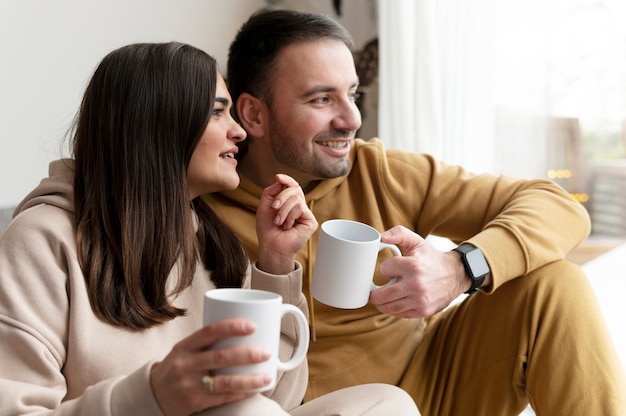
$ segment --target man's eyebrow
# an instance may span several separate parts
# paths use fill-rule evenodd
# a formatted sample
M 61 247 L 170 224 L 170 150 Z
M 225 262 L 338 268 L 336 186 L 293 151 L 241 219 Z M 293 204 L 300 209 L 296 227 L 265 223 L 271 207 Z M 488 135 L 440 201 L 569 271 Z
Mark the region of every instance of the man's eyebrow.
M 302 95 L 303 98 L 310 97 L 319 93 L 324 93 L 333 92 L 339 90 L 337 89 L 339 88 L 328 85 L 317 85 L 305 91 Z M 351 85 L 350 89 L 355 89 L 359 86 L 358 82 L 355 82 L 355 83 Z
M 306 98 L 315 95 L 319 93 L 325 93 L 335 91 L 336 89 L 335 87 L 323 85 L 317 85 L 305 91 L 302 95 L 303 98 Z

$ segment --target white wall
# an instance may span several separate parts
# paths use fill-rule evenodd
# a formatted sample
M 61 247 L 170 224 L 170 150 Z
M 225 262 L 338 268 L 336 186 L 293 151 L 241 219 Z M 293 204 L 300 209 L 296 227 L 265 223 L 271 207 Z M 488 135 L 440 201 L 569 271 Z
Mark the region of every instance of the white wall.
M 0 207 L 14 205 L 46 175 L 49 161 L 68 154 L 64 142 L 65 134 L 79 105 L 82 94 L 93 70 L 106 53 L 128 43 L 148 41 L 182 41 L 201 48 L 217 58 L 221 69 L 225 69 L 228 45 L 242 22 L 255 10 L 264 5 L 264 0 L 0 0 L 0 111 Z
M 349 30 L 354 39 L 355 45 L 357 49 L 361 49 L 366 43 L 378 34 L 378 0 L 341 0 L 341 16 L 338 16 L 335 12 L 332 0 L 268 0 L 269 3 L 273 4 L 278 8 L 283 8 L 307 12 L 326 14 L 334 18 Z
M 78 108 L 85 87 L 95 67 L 108 52 L 126 44 L 135 42 L 182 41 L 201 48 L 216 57 L 223 73 L 227 59 L 227 50 L 239 27 L 253 11 L 270 4 L 279 7 L 327 14 L 334 17 L 348 28 L 354 37 L 357 49 L 377 34 L 376 0 L 343 0 L 342 17 L 336 17 L 330 0 L 130 0 L 0 0 L 0 115 L 0 208 L 15 205 L 46 175 L 49 161 L 68 155 L 66 133 Z

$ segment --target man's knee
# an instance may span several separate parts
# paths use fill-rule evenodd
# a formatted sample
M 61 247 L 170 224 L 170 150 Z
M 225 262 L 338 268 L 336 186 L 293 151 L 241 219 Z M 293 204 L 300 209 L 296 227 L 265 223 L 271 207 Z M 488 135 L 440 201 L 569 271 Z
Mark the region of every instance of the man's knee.
M 572 295 L 583 294 L 589 291 L 591 287 L 587 278 L 583 270 L 577 265 L 565 260 L 559 260 L 543 266 L 533 271 L 526 275 L 513 280 L 505 285 L 510 283 L 517 286 L 516 292 L 529 290 L 550 293 L 557 295 Z
M 513 303 L 520 301 L 531 310 L 540 311 L 543 316 L 551 313 L 562 318 L 569 315 L 570 318 L 587 314 L 595 315 L 600 311 L 595 294 L 584 271 L 577 265 L 565 260 L 560 260 L 548 264 L 537 269 L 526 275 L 513 280 L 501 286 L 502 291 L 501 296 Z

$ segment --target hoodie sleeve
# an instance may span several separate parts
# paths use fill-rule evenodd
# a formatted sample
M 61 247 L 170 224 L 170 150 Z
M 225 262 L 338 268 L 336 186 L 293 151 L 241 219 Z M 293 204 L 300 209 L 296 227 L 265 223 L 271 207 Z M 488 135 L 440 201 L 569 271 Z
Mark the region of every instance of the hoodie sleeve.
M 282 295 L 284 303 L 290 303 L 301 309 L 305 316 L 308 316 L 308 309 L 306 299 L 302 291 L 302 266 L 296 262 L 296 269 L 287 275 L 274 275 L 263 272 L 253 263 L 252 270 L 251 288 L 269 291 Z M 276 387 L 266 395 L 280 404 L 283 409 L 291 410 L 301 404 L 307 386 L 308 372 L 307 360 L 305 359 L 301 365 L 292 371 L 278 373 Z M 296 324 L 291 317 L 286 317 L 283 322 L 281 333 L 281 338 L 279 356 L 282 361 L 286 361 L 292 356 L 297 338 Z
M 553 261 L 564 258 L 565 254 L 586 238 L 590 231 L 590 218 L 583 205 L 573 199 L 568 192 L 554 182 L 543 179 L 519 179 L 504 175 L 475 174 L 458 166 L 448 165 L 429 156 L 392 150 L 383 153 L 381 143 L 377 142 L 366 145 L 360 156 L 371 159 L 370 164 L 362 163 L 361 170 L 375 162 L 379 166 L 381 187 L 388 198 L 381 198 L 385 204 L 390 204 L 388 212 L 407 213 L 404 220 L 397 216 L 392 219 L 395 223 L 410 223 L 412 229 L 424 236 L 432 234 L 448 238 L 457 243 L 468 242 L 482 249 L 491 269 L 492 274 L 493 290 L 510 280 L 528 273 Z
M 0 403 L 0 415 L 49 415 L 158 416 L 162 413 L 152 393 L 149 376 L 151 365 L 171 349 L 170 345 L 182 339 L 184 330 L 169 332 L 159 326 L 161 332 L 144 331 L 136 333 L 109 326 L 94 316 L 87 298 L 82 274 L 76 259 L 72 214 L 56 206 L 44 203 L 27 209 L 18 215 L 0 238 Z M 306 309 L 300 290 L 302 269 L 298 264 L 297 269 L 286 275 L 268 275 L 252 266 L 247 282 L 255 287 L 274 291 L 282 295 L 286 301 Z M 290 409 L 300 405 L 306 387 L 307 366 L 305 361 L 299 368 L 280 375 L 275 389 L 267 395 L 284 408 Z M 285 361 L 292 354 L 295 337 L 293 325 L 286 324 L 283 329 L 280 357 Z M 170 335 L 168 339 L 161 337 L 166 333 Z M 90 346 L 102 349 L 95 352 Z

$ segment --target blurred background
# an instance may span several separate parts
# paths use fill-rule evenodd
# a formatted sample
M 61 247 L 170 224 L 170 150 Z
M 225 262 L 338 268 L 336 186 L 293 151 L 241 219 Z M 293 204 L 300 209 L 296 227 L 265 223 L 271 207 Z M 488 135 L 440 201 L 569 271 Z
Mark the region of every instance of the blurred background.
M 598 249 L 626 240 L 626 3 L 621 0 L 326 0 L 92 0 L 0 0 L 1 65 L 0 70 L 0 208 L 12 207 L 46 175 L 48 162 L 67 154 L 65 137 L 89 77 L 100 59 L 112 49 L 131 42 L 180 40 L 198 46 L 216 57 L 224 70 L 228 45 L 242 22 L 259 7 L 274 7 L 326 13 L 340 21 L 355 37 L 354 55 L 361 81 L 363 124 L 358 136 L 366 139 L 379 136 L 391 147 L 431 153 L 447 162 L 462 164 L 471 170 L 524 177 L 546 177 L 560 184 L 588 209 L 594 226 L 591 240 Z

